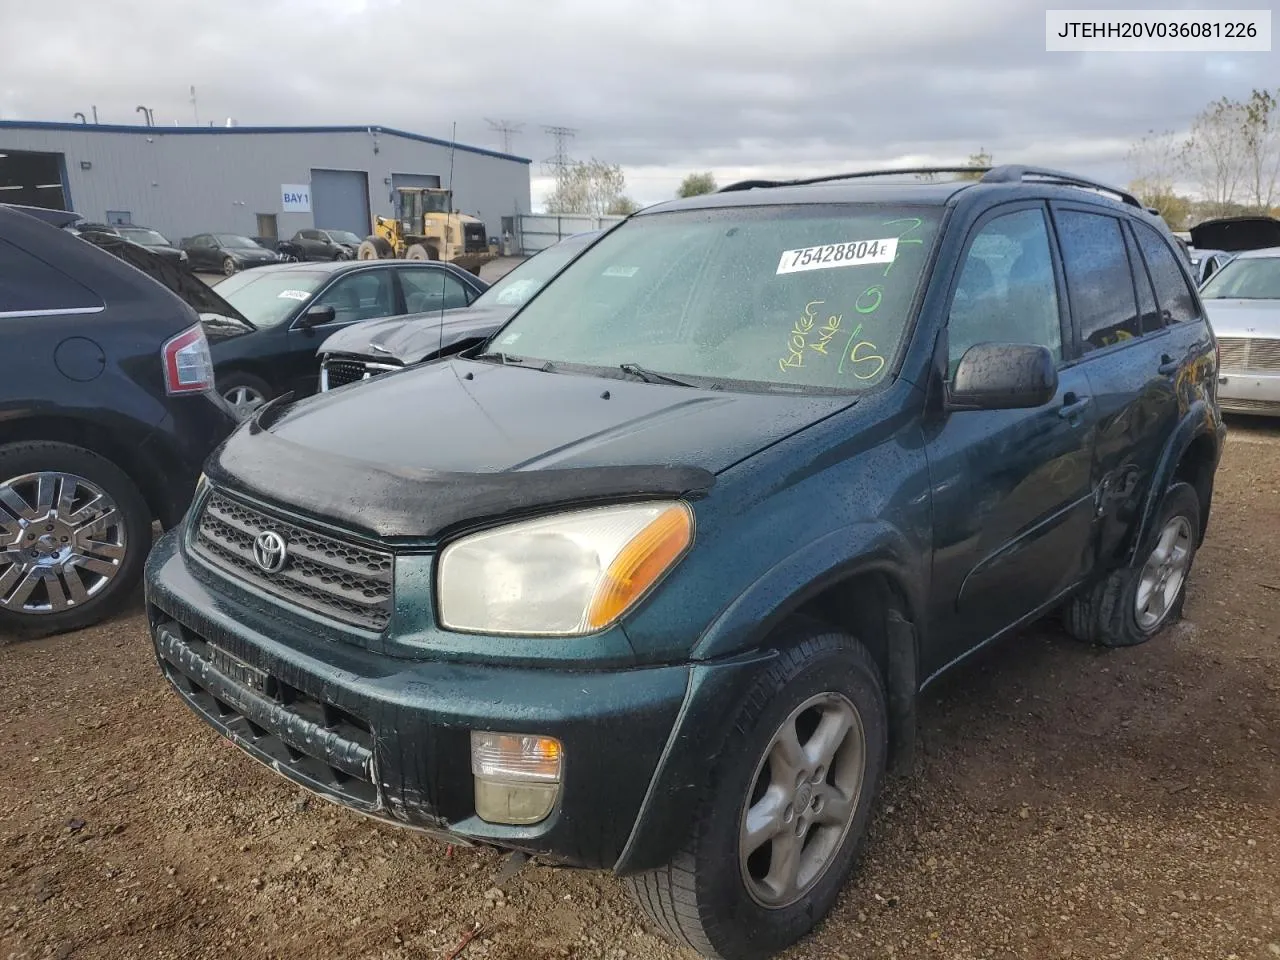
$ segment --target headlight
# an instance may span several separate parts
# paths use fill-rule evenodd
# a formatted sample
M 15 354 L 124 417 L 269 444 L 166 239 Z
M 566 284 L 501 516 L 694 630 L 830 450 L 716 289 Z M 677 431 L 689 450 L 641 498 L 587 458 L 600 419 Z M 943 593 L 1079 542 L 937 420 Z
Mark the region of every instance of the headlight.
M 186 251 L 180 251 L 179 260 L 184 262 L 189 260 L 189 257 Z
M 452 630 L 504 634 L 578 636 L 596 632 L 613 624 L 670 570 L 692 544 L 694 527 L 692 510 L 680 501 L 590 508 L 507 525 L 458 540 L 444 549 L 439 562 L 440 623 Z

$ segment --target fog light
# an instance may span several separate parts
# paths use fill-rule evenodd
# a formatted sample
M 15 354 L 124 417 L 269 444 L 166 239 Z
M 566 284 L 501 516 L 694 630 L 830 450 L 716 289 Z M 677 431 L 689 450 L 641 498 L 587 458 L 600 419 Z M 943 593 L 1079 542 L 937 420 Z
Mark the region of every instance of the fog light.
M 475 784 L 476 815 L 487 822 L 507 824 L 531 824 L 545 819 L 553 808 L 560 790 L 563 756 L 562 744 L 554 738 L 527 735 L 471 732 L 471 761 Z

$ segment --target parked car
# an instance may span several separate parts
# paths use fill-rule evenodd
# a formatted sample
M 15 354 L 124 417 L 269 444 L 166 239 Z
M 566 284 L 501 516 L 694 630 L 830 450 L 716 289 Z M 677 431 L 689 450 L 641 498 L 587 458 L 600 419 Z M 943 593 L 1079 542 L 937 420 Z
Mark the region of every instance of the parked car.
M 278 254 L 281 262 L 296 262 L 301 259 L 300 252 L 288 240 L 282 241 L 276 238 L 260 236 L 250 238 L 258 245 Z
M 415 311 L 406 316 L 390 317 L 337 332 L 324 341 L 317 352 L 320 359 L 320 391 L 324 391 L 473 347 L 488 339 L 499 328 L 553 276 L 601 234 L 599 230 L 572 235 L 533 256 L 507 273 L 467 306 L 459 284 L 452 283 L 434 300 L 415 300 Z
M 1238 255 L 1204 284 L 1201 295 L 1218 339 L 1220 370 L 1218 393 L 1221 408 L 1232 413 L 1280 416 L 1280 246 L 1267 249 L 1246 251 Z
M 304 229 L 298 231 L 289 243 L 292 250 L 298 251 L 300 260 L 353 260 L 363 239 L 348 231 L 338 230 Z
M 973 181 L 885 183 L 866 173 L 787 183 L 752 182 L 649 208 L 614 227 L 547 284 L 483 348 L 295 404 L 283 399 L 258 411 L 207 463 L 207 480 L 183 530 L 164 536 L 148 562 L 147 611 L 160 664 L 179 698 L 236 745 L 291 781 L 386 822 L 624 876 L 645 912 L 678 944 L 730 960 L 765 957 L 800 938 L 825 916 L 856 861 L 886 769 L 910 769 L 918 692 L 974 651 L 1063 606 L 1071 633 L 1111 648 L 1143 643 L 1180 616 L 1189 570 L 1206 528 L 1224 431 L 1217 406 L 1214 338 L 1174 239 L 1130 194 L 1053 171 L 1001 166 Z
M 143 247 L 162 257 L 175 260 L 188 260 L 187 254 L 160 233 L 150 228 L 141 226 L 92 224 L 81 222 L 76 225 L 76 230 L 83 238 L 91 241 L 100 236 L 118 237 Z
M 1256 215 L 1212 219 L 1198 224 L 1190 229 L 1191 247 L 1201 250 L 1213 250 L 1237 253 L 1242 251 L 1280 247 L 1280 221 L 1273 217 Z
M 460 304 L 474 300 L 489 285 L 465 270 L 441 262 L 379 261 L 339 261 L 326 263 L 280 264 L 236 275 L 218 283 L 215 293 L 226 305 L 204 315 L 219 391 L 241 418 L 284 392 L 301 398 L 317 391 L 316 346 L 332 333 L 374 319 L 407 313 L 407 304 L 419 305 L 442 289 L 457 290 Z
M 267 249 L 248 237 L 238 235 L 206 233 L 183 239 L 181 247 L 188 257 L 194 269 L 219 272 L 229 277 L 242 270 L 283 262 L 279 254 Z
M 0 634 L 42 634 L 80 628 L 108 616 L 136 587 L 152 538 L 153 519 L 167 528 L 176 525 L 190 502 L 203 459 L 228 435 L 235 421 L 212 390 L 212 367 L 204 334 L 192 307 L 138 270 L 109 253 L 14 208 L 0 205 L 0 429 Z M 160 263 L 164 259 L 130 242 L 132 248 Z
M 1201 250 L 1191 247 L 1188 252 L 1194 278 L 1198 285 L 1201 285 L 1233 258 L 1234 254 L 1219 250 Z

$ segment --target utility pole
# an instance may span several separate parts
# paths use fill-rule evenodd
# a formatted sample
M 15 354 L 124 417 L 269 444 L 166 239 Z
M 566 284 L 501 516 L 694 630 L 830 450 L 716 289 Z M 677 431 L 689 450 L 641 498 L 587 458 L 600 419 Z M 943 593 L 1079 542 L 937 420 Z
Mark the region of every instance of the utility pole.
M 544 126 L 544 131 L 552 137 L 555 145 L 554 154 L 543 163 L 544 171 L 555 177 L 557 193 L 562 195 L 569 170 L 573 162 L 569 156 L 567 144 L 569 140 L 577 134 L 577 129 L 560 126 Z
M 510 154 L 513 135 L 520 132 L 525 124 L 504 120 L 485 119 L 490 129 L 496 132 L 500 135 L 503 152 Z

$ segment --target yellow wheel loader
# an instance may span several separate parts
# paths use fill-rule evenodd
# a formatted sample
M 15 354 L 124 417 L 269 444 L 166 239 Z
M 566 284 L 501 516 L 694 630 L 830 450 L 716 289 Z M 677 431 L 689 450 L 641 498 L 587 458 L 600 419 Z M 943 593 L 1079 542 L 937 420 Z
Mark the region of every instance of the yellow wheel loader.
M 452 192 L 442 188 L 405 187 L 396 189 L 395 204 L 398 214 L 396 218 L 375 217 L 372 234 L 360 244 L 357 255 L 360 260 L 399 258 L 450 262 L 477 275 L 482 265 L 495 257 L 490 251 L 484 221 L 452 210 Z

